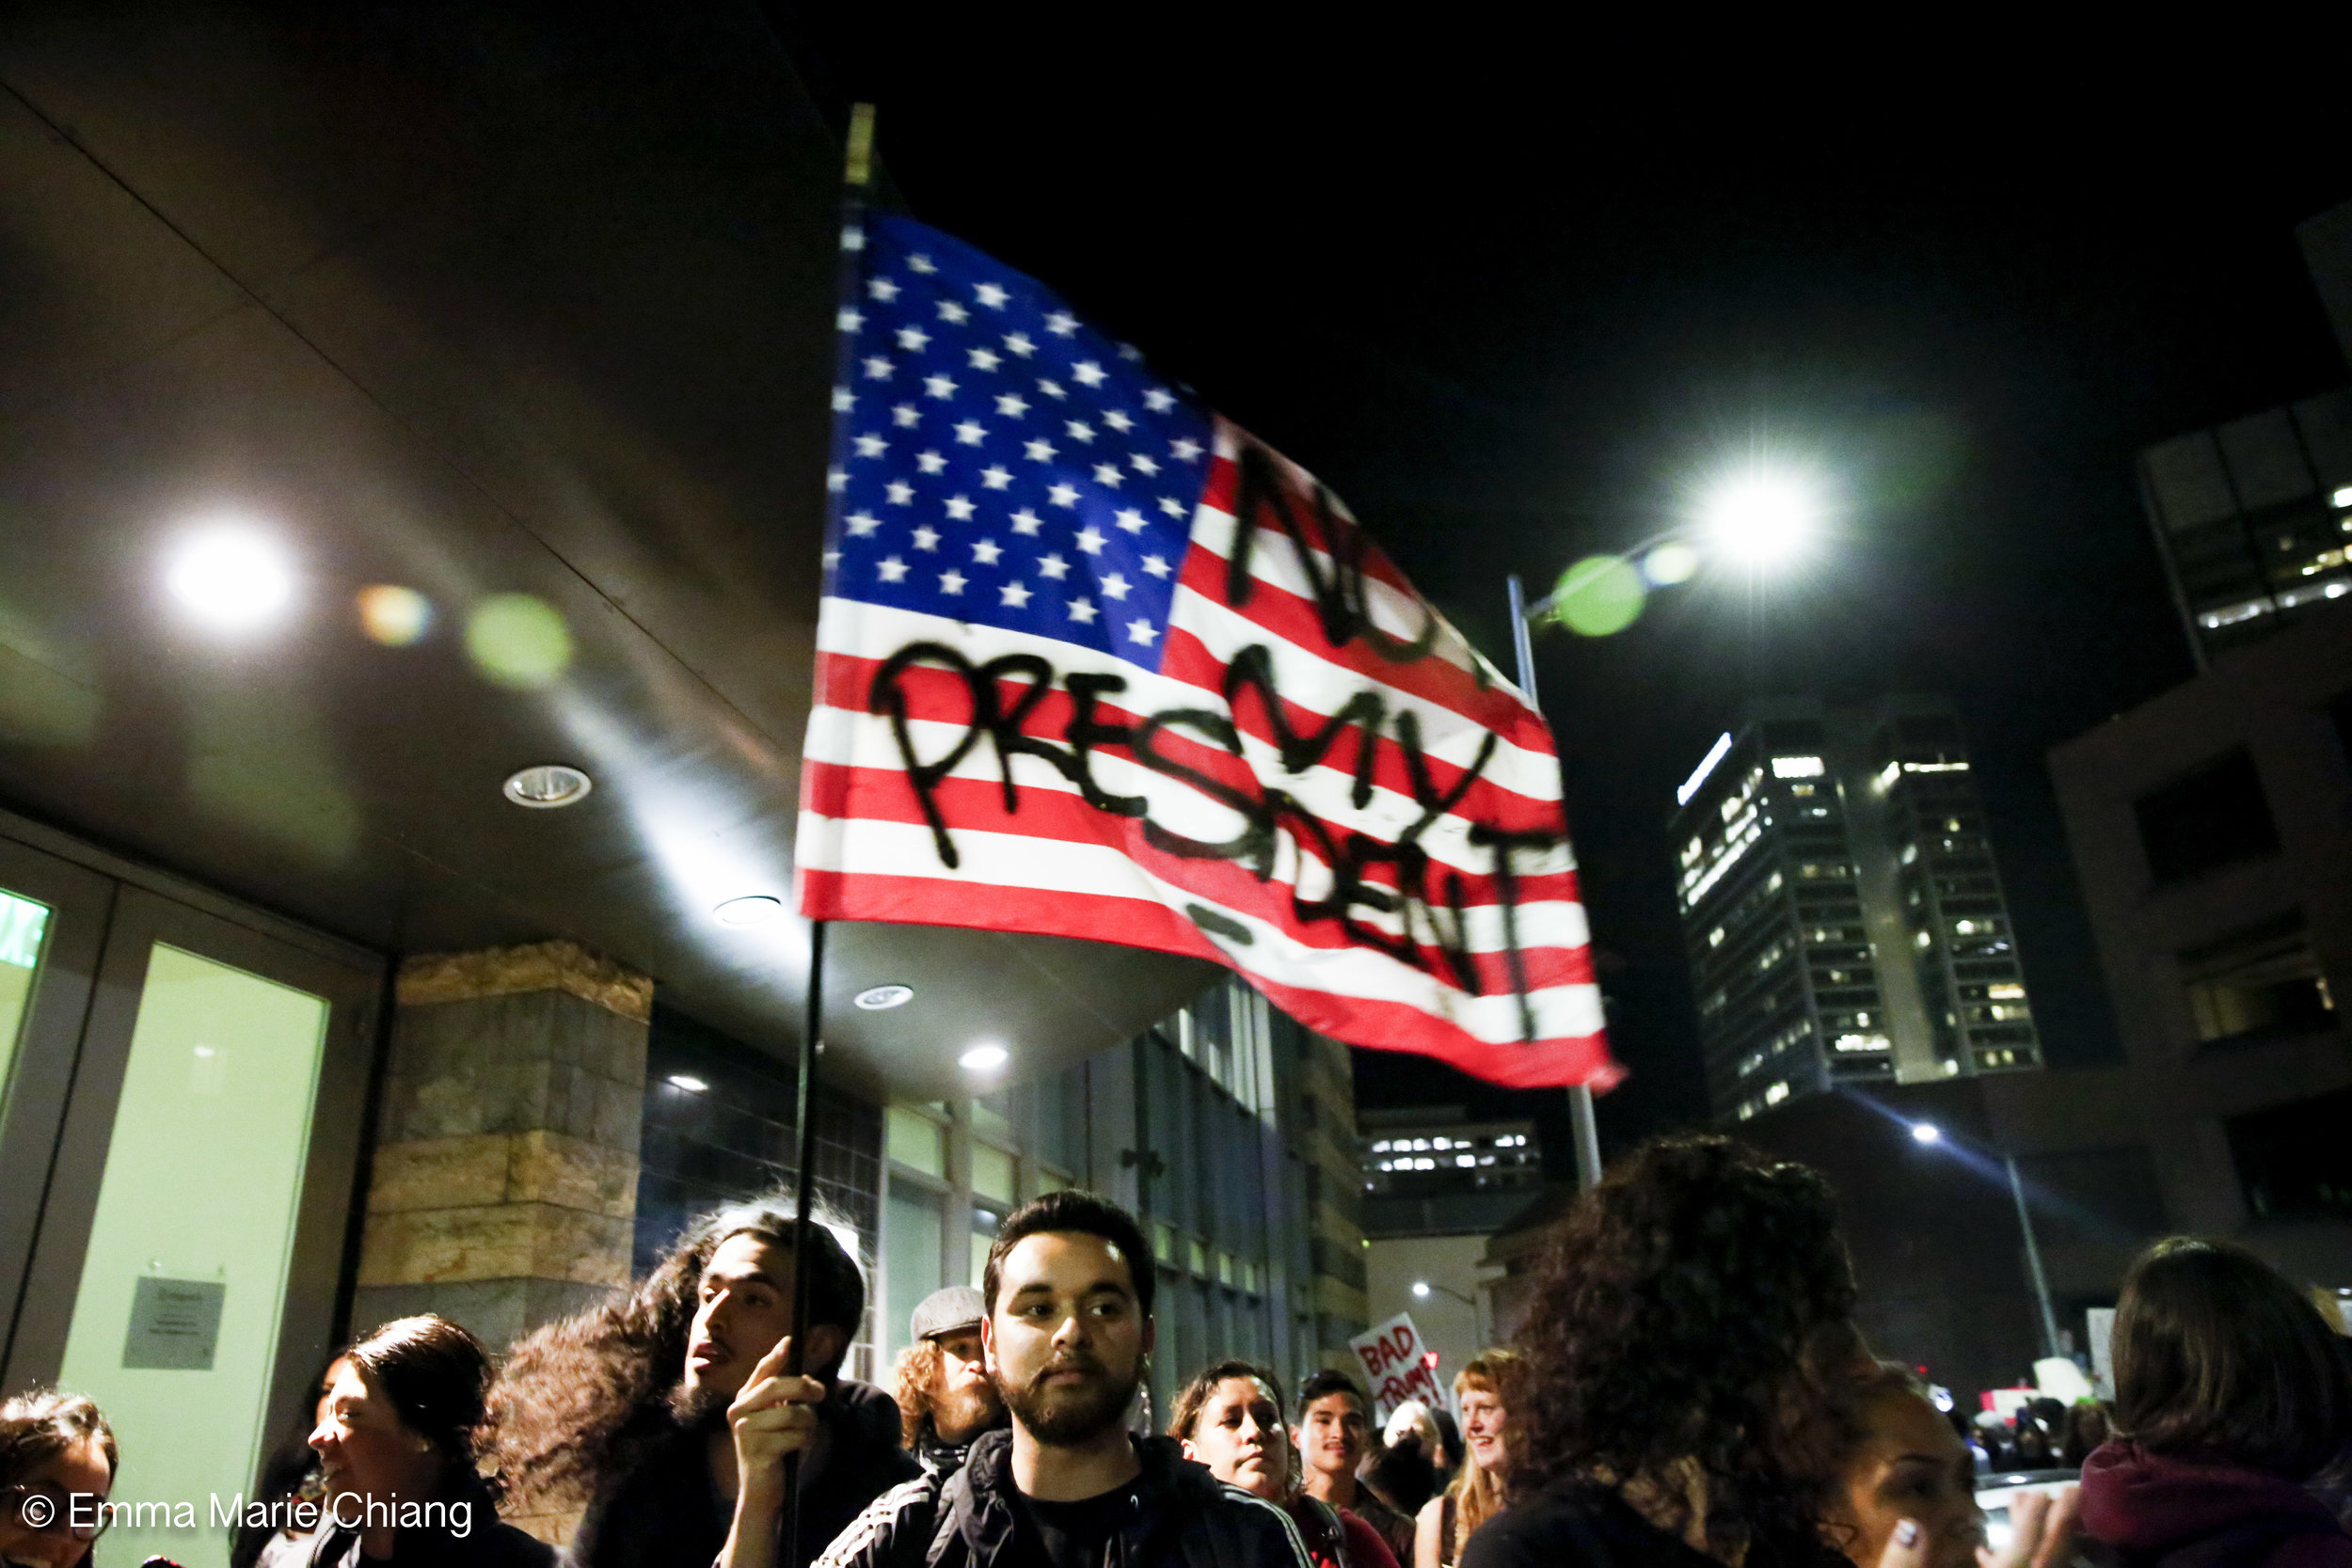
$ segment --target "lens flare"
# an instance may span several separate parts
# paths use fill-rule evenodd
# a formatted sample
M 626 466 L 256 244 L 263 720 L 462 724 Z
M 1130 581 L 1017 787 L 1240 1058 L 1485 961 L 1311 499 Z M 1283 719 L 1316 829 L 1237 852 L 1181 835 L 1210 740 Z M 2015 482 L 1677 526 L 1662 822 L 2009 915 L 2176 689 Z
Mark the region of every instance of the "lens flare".
M 430 627 L 433 616 L 431 604 L 421 594 L 405 587 L 378 584 L 362 589 L 357 596 L 358 610 L 363 631 L 372 641 L 388 647 L 405 647 L 419 641 Z
M 1662 587 L 1677 585 L 1687 581 L 1696 573 L 1700 561 L 1699 553 L 1689 545 L 1678 542 L 1668 542 L 1649 551 L 1640 562 L 1641 574 L 1650 585 Z
M 538 597 L 519 593 L 492 595 L 475 608 L 468 619 L 464 639 L 469 655 L 484 675 L 497 684 L 517 689 L 538 689 L 552 684 L 569 665 L 574 650 L 573 639 L 560 612 Z
M 1553 595 L 1554 616 L 1573 632 L 1589 637 L 1608 636 L 1623 629 L 1640 616 L 1646 597 L 1640 571 L 1622 557 L 1597 554 L 1575 562 L 1560 578 Z

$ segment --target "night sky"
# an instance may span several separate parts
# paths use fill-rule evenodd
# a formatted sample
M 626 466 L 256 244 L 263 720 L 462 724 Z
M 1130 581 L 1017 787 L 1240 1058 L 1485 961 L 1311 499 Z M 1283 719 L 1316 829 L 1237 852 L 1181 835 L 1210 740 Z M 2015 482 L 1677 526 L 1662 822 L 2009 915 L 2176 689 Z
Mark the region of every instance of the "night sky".
M 2043 55 L 2038 78 L 1940 46 L 1868 60 L 1750 39 L 1698 57 L 1689 38 L 1547 40 L 1391 33 L 1329 53 L 1198 12 L 1175 35 L 1119 35 L 977 11 L 959 24 L 865 8 L 866 20 L 771 14 L 823 104 L 876 101 L 884 166 L 914 211 L 1049 283 L 1337 490 L 1430 598 L 1507 671 L 1506 572 L 1546 583 L 1572 560 L 1673 527 L 1710 468 L 1757 449 L 1814 463 L 1839 483 L 1836 529 L 1797 576 L 1767 584 L 1713 577 L 1658 595 L 1636 626 L 1602 641 L 1549 631 L 1537 642 L 1540 695 L 1556 730 L 1617 1053 L 1634 1076 L 1599 1106 L 1612 1147 L 1703 1113 L 1696 1034 L 1677 934 L 1664 823 L 1674 790 L 1745 696 L 1784 689 L 1858 699 L 1899 689 L 1947 694 L 1966 723 L 2049 1058 L 2055 1066 L 2111 1060 L 2118 1049 L 2042 759 L 2048 748 L 2186 678 L 2192 667 L 2135 491 L 2133 455 L 2149 442 L 2343 383 L 2347 374 L 2295 245 L 2294 223 L 2352 195 L 2341 84 L 2272 58 L 2260 103 L 2229 94 L 2226 49 L 2173 76 Z M 1415 1058 L 1357 1053 L 1363 1104 L 1452 1102 L 1543 1117 L 1551 1170 L 1571 1172 L 1560 1096 L 1496 1092 Z

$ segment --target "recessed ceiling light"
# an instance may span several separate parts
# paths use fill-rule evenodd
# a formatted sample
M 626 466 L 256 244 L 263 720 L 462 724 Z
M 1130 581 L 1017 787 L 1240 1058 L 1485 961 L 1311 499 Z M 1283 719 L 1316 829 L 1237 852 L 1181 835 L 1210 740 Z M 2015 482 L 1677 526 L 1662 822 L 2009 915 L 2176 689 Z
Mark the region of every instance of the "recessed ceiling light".
M 580 769 L 564 765 L 548 764 L 526 768 L 508 777 L 501 786 L 505 798 L 515 804 L 533 809 L 550 809 L 567 806 L 584 799 L 594 788 L 592 778 Z
M 672 1085 L 686 1091 L 698 1093 L 706 1091 L 708 1086 L 707 1081 L 693 1075 L 681 1073 L 669 1075 L 666 1081 Z
M 1003 1046 L 993 1043 L 983 1043 L 967 1050 L 959 1059 L 960 1066 L 968 1071 L 978 1073 L 993 1072 L 1006 1065 L 1009 1058 L 1009 1053 Z
M 886 1010 L 899 1006 L 912 1000 L 914 993 L 913 988 L 904 984 L 890 983 L 872 987 L 859 992 L 853 998 L 853 1006 L 862 1010 Z
M 746 927 L 767 925 L 782 917 L 786 911 L 782 900 L 772 895 L 759 895 L 739 896 L 723 901 L 714 908 L 714 915 L 720 924 L 731 927 Z
M 249 631 L 277 619 L 294 597 L 294 576 L 282 553 L 265 536 L 231 527 L 209 530 L 185 539 L 174 552 L 165 578 L 170 594 L 198 619 L 220 631 Z

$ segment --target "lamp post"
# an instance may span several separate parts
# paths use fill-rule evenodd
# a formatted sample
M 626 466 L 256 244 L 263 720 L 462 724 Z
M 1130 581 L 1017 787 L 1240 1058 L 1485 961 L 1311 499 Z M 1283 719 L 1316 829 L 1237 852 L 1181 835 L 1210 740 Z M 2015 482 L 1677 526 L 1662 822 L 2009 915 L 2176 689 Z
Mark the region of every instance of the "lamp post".
M 2015 1155 L 2003 1152 L 2001 1156 L 2020 1230 L 2030 1284 L 2034 1292 L 2041 1320 L 2045 1357 L 2058 1357 L 2061 1353 L 2056 1315 Z M 1935 1123 L 1922 1121 L 1911 1125 L 1911 1135 L 1921 1146 L 1933 1147 L 1944 1143 L 1947 1136 Z
M 1461 1302 L 1470 1307 L 1472 1314 L 1473 1338 L 1482 1351 L 1487 1340 L 1481 1320 L 1482 1307 L 1477 1298 L 1448 1287 L 1424 1280 L 1415 1280 L 1410 1289 L 1415 1298 L 1425 1300 L 1434 1292 L 1440 1293 Z

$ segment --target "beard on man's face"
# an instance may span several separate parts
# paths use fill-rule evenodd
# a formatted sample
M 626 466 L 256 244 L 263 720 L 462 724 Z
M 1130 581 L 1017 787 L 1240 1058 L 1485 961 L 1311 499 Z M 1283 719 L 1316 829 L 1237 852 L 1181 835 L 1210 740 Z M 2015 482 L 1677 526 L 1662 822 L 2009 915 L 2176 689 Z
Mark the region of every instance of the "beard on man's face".
M 933 1431 L 942 1442 L 958 1447 L 1002 1422 L 1005 1413 L 1004 1403 L 993 1382 L 964 1385 L 936 1396 L 931 1404 L 930 1417 Z
M 671 1418 L 681 1427 L 691 1430 L 712 1430 L 723 1425 L 726 1412 L 734 1400 L 736 1392 L 707 1385 L 682 1380 L 670 1390 L 666 1402 Z
M 1010 1387 L 999 1375 L 996 1387 L 1020 1425 L 1041 1442 L 1050 1446 L 1068 1446 L 1094 1436 L 1122 1420 L 1140 1381 L 1140 1365 L 1122 1376 L 1115 1376 L 1089 1354 L 1049 1363 L 1025 1384 Z M 1083 1381 L 1046 1386 L 1049 1378 L 1071 1372 L 1081 1373 Z

